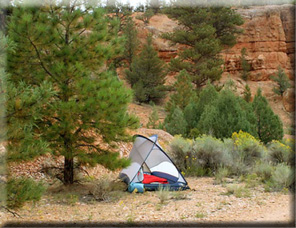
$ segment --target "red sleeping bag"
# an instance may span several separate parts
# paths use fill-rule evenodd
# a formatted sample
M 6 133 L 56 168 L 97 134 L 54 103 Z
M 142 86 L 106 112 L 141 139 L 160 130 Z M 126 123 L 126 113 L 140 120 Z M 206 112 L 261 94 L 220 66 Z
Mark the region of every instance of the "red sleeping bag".
M 165 178 L 161 178 L 156 176 L 147 174 L 143 174 L 144 178 L 142 182 L 144 184 L 149 184 L 153 182 L 157 182 L 161 184 L 168 184 L 168 182 Z

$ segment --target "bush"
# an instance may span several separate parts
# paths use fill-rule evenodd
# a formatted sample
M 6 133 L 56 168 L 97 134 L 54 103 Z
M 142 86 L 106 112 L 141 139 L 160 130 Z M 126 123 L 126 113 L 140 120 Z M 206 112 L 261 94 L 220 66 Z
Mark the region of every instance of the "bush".
M 224 163 L 224 158 L 223 154 L 224 146 L 222 141 L 211 136 L 202 135 L 204 136 L 196 138 L 193 142 L 193 157 L 190 159 L 192 164 L 189 166 L 199 166 L 209 170 L 208 174 L 212 175 L 214 171 L 218 169 L 219 166 Z
M 29 178 L 21 178 L 17 179 L 9 179 L 7 183 L 7 206 L 14 209 L 17 208 L 21 208 L 27 200 L 28 201 L 35 201 L 33 202 L 39 201 L 45 190 L 45 188 L 41 182 L 36 182 L 33 180 Z
M 173 140 L 170 145 L 170 154 L 175 163 L 180 170 L 184 171 L 187 169 L 188 165 L 188 161 L 186 158 L 187 156 L 187 158 L 191 157 L 192 149 L 192 140 L 185 139 L 180 136 L 175 136 Z
M 262 158 L 264 154 L 266 149 L 265 148 L 257 139 L 248 133 L 247 132 L 239 131 L 239 133 L 235 132 L 232 134 L 232 138 L 235 146 L 236 148 L 237 156 L 236 160 L 237 159 L 241 161 L 248 166 L 253 164 L 256 159 L 261 158 Z
M 288 164 L 292 164 L 293 160 L 293 151 L 290 146 L 288 146 L 276 140 L 274 140 L 268 144 L 267 147 L 269 152 L 268 154 L 271 161 L 277 164 L 278 163 L 282 163 L 284 162 Z
M 272 188 L 275 190 L 281 190 L 284 188 L 289 188 L 293 181 L 293 173 L 291 167 L 283 163 L 281 163 L 276 166 L 274 171 L 271 177 L 272 184 Z
M 258 176 L 260 177 L 262 182 L 268 182 L 270 179 L 272 175 L 274 168 L 272 165 L 272 164 L 265 162 L 257 162 L 255 166 L 254 171 L 257 175 Z

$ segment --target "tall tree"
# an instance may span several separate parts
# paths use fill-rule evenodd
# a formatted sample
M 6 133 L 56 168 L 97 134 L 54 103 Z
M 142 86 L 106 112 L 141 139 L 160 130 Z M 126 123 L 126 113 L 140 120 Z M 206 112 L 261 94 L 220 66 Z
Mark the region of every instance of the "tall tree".
M 256 116 L 256 123 L 258 136 L 261 141 L 265 143 L 267 143 L 273 140 L 281 140 L 283 137 L 283 125 L 278 115 L 275 115 L 268 102 L 264 96 L 263 96 L 260 87 L 257 91 L 257 93 L 254 98 L 252 105 Z
M 233 9 L 222 7 L 213 7 L 203 8 L 192 5 L 192 7 L 186 0 L 187 6 L 180 6 L 177 0 L 170 8 L 166 8 L 165 12 L 169 17 L 178 21 L 179 27 L 173 32 L 163 34 L 163 37 L 175 43 L 182 44 L 187 46 L 184 50 L 179 53 L 179 57 L 171 60 L 170 67 L 171 71 L 179 71 L 185 68 L 191 76 L 194 83 L 199 87 L 203 86 L 208 80 L 213 81 L 217 80 L 221 77 L 222 71 L 221 65 L 224 63 L 219 54 L 224 46 L 229 46 L 234 45 L 236 38 L 236 34 L 241 31 L 236 26 L 242 24 L 243 22 L 241 18 Z
M 279 95 L 283 96 L 284 92 L 289 88 L 291 87 L 291 85 L 287 76 L 284 71 L 281 67 L 278 67 L 278 70 L 277 75 L 273 75 L 272 74 L 271 79 L 277 83 L 277 86 L 273 88 L 273 92 Z
M 182 70 L 177 77 L 177 80 L 174 85 L 175 93 L 170 96 L 170 99 L 166 105 L 166 111 L 170 112 L 173 106 L 177 106 L 183 111 L 190 101 L 196 98 L 196 93 L 192 84 L 190 77 L 186 71 L 187 70 Z
M 124 46 L 124 53 L 123 55 L 124 57 L 127 61 L 129 66 L 129 70 L 131 70 L 131 64 L 136 52 L 137 48 L 139 42 L 137 38 L 137 30 L 133 21 L 131 17 L 129 18 L 128 19 L 126 25 L 125 25 L 123 30 L 123 34 L 125 37 L 126 38 Z
M 158 53 L 155 50 L 152 44 L 152 36 L 147 36 L 147 43 L 145 44 L 141 53 L 133 59 L 131 66 L 131 70 L 126 70 L 126 77 L 132 87 L 135 91 L 136 99 L 140 102 L 149 103 L 150 101 L 157 102 L 165 95 L 165 85 L 164 87 L 166 72 L 164 62 L 158 57 Z
M 128 166 L 128 160 L 118 158 L 119 153 L 113 153 L 103 148 L 101 144 L 105 142 L 111 145 L 116 141 L 129 139 L 126 133 L 126 127 L 135 128 L 138 120 L 127 114 L 127 105 L 131 99 L 131 95 L 116 78 L 115 73 L 109 69 L 108 65 L 114 57 L 121 53 L 121 45 L 122 40 L 117 37 L 119 25 L 117 20 L 113 20 L 107 17 L 103 9 L 86 6 L 82 9 L 69 2 L 65 5 L 59 1 L 52 4 L 45 4 L 39 7 L 15 7 L 9 22 L 8 29 L 9 38 L 15 42 L 16 46 L 15 51 L 8 52 L 8 80 L 9 90 L 7 104 L 8 146 L 10 159 L 17 159 L 32 158 L 47 152 L 64 156 L 64 184 L 72 184 L 74 180 L 73 176 L 74 160 L 81 164 L 101 164 L 110 169 Z M 99 135 L 102 142 L 96 141 Z

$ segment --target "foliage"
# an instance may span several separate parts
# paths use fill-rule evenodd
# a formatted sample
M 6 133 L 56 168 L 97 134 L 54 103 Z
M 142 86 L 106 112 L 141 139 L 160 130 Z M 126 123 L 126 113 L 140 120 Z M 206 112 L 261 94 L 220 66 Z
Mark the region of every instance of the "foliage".
M 170 100 L 167 102 L 166 107 L 166 111 L 171 112 L 172 108 L 176 106 L 178 106 L 183 112 L 185 108 L 188 105 L 191 100 L 195 99 L 196 95 L 194 91 L 193 85 L 192 85 L 190 77 L 186 71 L 187 70 L 183 70 L 178 74 L 177 79 L 173 87 L 175 88 L 175 92 L 174 94 L 170 96 Z
M 110 18 L 114 18 L 114 17 L 118 20 L 119 24 L 119 31 L 122 31 L 123 29 L 126 25 L 128 20 L 129 20 L 133 10 L 133 7 L 128 3 L 126 3 L 124 4 L 117 0 L 108 0 L 106 4 L 105 8 Z
M 158 112 L 156 107 L 154 104 L 153 107 L 151 115 L 150 114 L 149 119 L 147 124 L 147 128 L 150 128 L 155 129 L 159 127 L 159 124 L 157 124 L 159 120 Z
M 35 201 L 33 202 L 39 201 L 45 190 L 45 188 L 41 182 L 36 182 L 33 180 L 29 178 L 20 178 L 18 179 L 9 179 L 6 186 L 7 190 L 7 204 L 8 208 L 14 208 L 12 209 L 20 208 L 28 201 Z
M 242 18 L 232 9 L 223 7 L 197 7 L 192 5 L 180 6 L 178 1 L 173 1 L 170 8 L 166 8 L 164 12 L 171 18 L 177 21 L 180 26 L 172 32 L 163 34 L 164 38 L 169 40 L 173 43 L 183 44 L 187 46 L 187 48 L 180 52 L 177 58 L 171 60 L 170 66 L 170 70 L 177 72 L 185 68 L 190 75 L 193 83 L 199 88 L 209 80 L 212 82 L 219 79 L 222 73 L 221 65 L 223 62 L 219 54 L 223 46 L 231 46 L 235 44 L 236 36 L 240 31 L 237 27 L 237 25 L 241 25 L 243 22 Z
M 192 164 L 189 166 L 198 166 L 203 167 L 203 168 L 208 170 L 208 175 L 212 175 L 215 171 L 217 171 L 220 166 L 224 163 L 223 158 L 224 160 L 223 147 L 223 143 L 222 141 L 211 136 L 202 135 L 204 136 L 200 137 L 199 137 L 195 139 L 193 143 L 192 150 L 193 154 L 191 159 L 189 158 Z
M 278 115 L 274 114 L 274 113 L 268 103 L 268 102 L 264 96 L 262 96 L 261 89 L 258 89 L 257 93 L 254 98 L 252 105 L 256 116 L 257 133 L 259 138 L 262 142 L 267 143 L 273 140 L 281 140 L 283 137 L 283 125 Z
M 255 166 L 254 171 L 257 175 L 258 176 L 261 178 L 262 182 L 266 182 L 269 181 L 272 175 L 274 168 L 272 164 L 268 162 L 257 161 Z
M 132 87 L 135 91 L 136 98 L 139 102 L 143 102 L 148 103 L 151 101 L 156 102 L 163 98 L 166 89 L 164 85 L 166 72 L 163 61 L 159 59 L 158 54 L 154 49 L 152 43 L 152 36 L 148 36 L 146 45 L 145 44 L 141 53 L 133 59 L 131 66 L 131 70 L 126 70 L 126 77 Z
M 229 169 L 224 167 L 219 167 L 217 171 L 215 173 L 215 182 L 216 184 L 220 184 L 224 182 L 226 180 L 224 180 L 229 174 Z
M 246 48 L 243 48 L 241 51 L 241 57 L 240 57 L 242 69 L 242 74 L 241 76 L 243 80 L 247 81 L 249 77 L 251 66 L 246 59 Z
M 186 164 L 190 161 L 186 158 L 192 157 L 192 140 L 182 138 L 181 136 L 175 136 L 171 143 L 170 144 L 170 155 L 174 161 L 176 165 L 180 170 L 185 171 L 189 165 L 190 164 Z
M 273 92 L 279 95 L 283 96 L 284 92 L 289 88 L 291 87 L 291 85 L 287 76 L 284 71 L 280 66 L 278 69 L 277 75 L 273 75 L 272 74 L 271 79 L 277 83 L 277 87 L 275 87 L 273 88 Z
M 209 105 L 213 104 L 218 97 L 219 93 L 218 93 L 213 85 L 208 81 L 207 86 L 200 92 L 198 100 L 196 99 L 192 99 L 189 104 L 185 107 L 184 112 L 184 116 L 187 123 L 187 134 L 189 134 L 192 129 L 196 128 L 197 124 L 199 121 L 202 114 L 203 113 L 206 106 Z
M 14 7 L 7 28 L 9 37 L 16 45 L 15 51 L 8 51 L 7 56 L 7 68 L 8 72 L 7 81 L 8 86 L 7 103 L 8 149 L 10 158 L 17 159 L 32 158 L 49 151 L 56 155 L 61 155 L 65 157 L 64 170 L 64 182 L 71 185 L 74 181 L 73 177 L 74 157 L 78 163 L 94 165 L 99 163 L 112 170 L 129 164 L 128 160 L 119 158 L 117 154 L 104 150 L 96 141 L 98 135 L 102 136 L 103 141 L 109 143 L 120 140 L 127 140 L 131 137 L 126 134 L 126 127 L 135 128 L 138 121 L 127 113 L 127 105 L 131 100 L 131 94 L 116 77 L 116 72 L 110 69 L 114 59 L 122 54 L 122 39 L 117 36 L 119 27 L 118 20 L 107 17 L 103 9 L 89 6 L 83 11 L 73 3 L 64 6 L 62 2 L 53 2 L 49 4 L 45 3 L 38 7 Z M 86 30 L 91 32 L 86 35 Z
M 137 29 L 135 28 L 135 24 L 132 19 L 132 18 L 128 17 L 127 22 L 123 29 L 123 34 L 125 37 L 126 38 L 124 46 L 124 51 L 123 55 L 124 57 L 127 61 L 129 65 L 129 70 L 131 70 L 131 64 L 136 52 L 138 43 L 137 36 Z
M 236 132 L 233 133 L 232 136 L 233 141 L 236 148 L 238 158 L 236 158 L 244 164 L 249 165 L 250 165 L 257 159 L 258 159 L 262 158 L 265 151 L 265 147 L 257 140 L 253 136 L 246 132 L 244 132 L 240 130 L 238 133 Z
M 186 139 L 179 136 L 175 136 L 170 145 L 170 155 L 177 166 L 185 176 L 215 176 L 214 184 L 225 184 L 225 177 L 240 177 L 240 181 L 244 181 L 247 188 L 255 187 L 259 184 L 264 184 L 266 189 L 270 191 L 276 191 L 293 186 L 292 166 L 285 163 L 272 163 L 268 154 L 271 153 L 269 145 L 265 145 L 250 134 L 240 131 L 239 133 L 234 132 L 231 138 L 221 140 L 207 135 L 203 135 L 193 140 Z M 228 194 L 234 194 L 238 197 L 244 197 L 249 195 L 248 189 L 244 187 L 235 186 L 228 190 Z
M 163 187 L 159 187 L 158 191 L 156 193 L 160 201 L 161 206 L 162 205 L 166 203 L 169 199 L 170 197 L 170 193 L 169 189 Z
M 250 113 L 248 109 L 248 104 L 243 103 L 243 99 L 234 95 L 231 91 L 227 90 L 222 90 L 219 95 L 218 99 L 213 102 L 212 105 L 207 105 L 204 110 L 197 125 L 197 127 L 202 133 L 207 134 L 211 134 L 218 138 L 226 138 L 231 136 L 233 132 L 241 130 L 251 133 L 252 135 L 256 135 L 255 125 L 252 120 L 255 120 L 254 114 Z
M 250 197 L 251 195 L 250 191 L 249 190 L 249 189 L 243 186 L 235 184 L 229 184 L 227 187 L 227 193 L 225 194 L 229 195 L 232 194 L 236 197 L 239 198 L 246 197 Z
M 276 140 L 272 140 L 271 142 L 267 144 L 268 149 L 269 153 L 268 154 L 271 161 L 275 163 L 286 163 L 291 165 L 293 162 L 293 150 L 288 146 Z
M 151 18 L 154 14 L 154 13 L 152 9 L 149 9 L 147 10 L 143 13 L 135 18 L 142 21 L 146 24 L 144 25 L 148 25 Z
M 175 135 L 179 134 L 184 135 L 186 135 L 186 132 L 187 124 L 185 120 L 184 115 L 182 111 L 179 107 L 175 107 L 177 108 L 174 108 L 172 114 L 167 116 L 164 122 L 164 126 L 165 128 L 170 134 Z
M 288 188 L 293 183 L 294 175 L 292 170 L 291 167 L 283 163 L 276 165 L 274 171 L 272 174 L 271 179 L 270 181 L 266 183 L 266 190 L 280 191 L 281 190 L 284 188 Z
M 248 84 L 246 84 L 245 89 L 243 93 L 243 97 L 246 102 L 250 102 L 251 100 L 251 95 L 252 97 L 250 87 L 249 88 Z

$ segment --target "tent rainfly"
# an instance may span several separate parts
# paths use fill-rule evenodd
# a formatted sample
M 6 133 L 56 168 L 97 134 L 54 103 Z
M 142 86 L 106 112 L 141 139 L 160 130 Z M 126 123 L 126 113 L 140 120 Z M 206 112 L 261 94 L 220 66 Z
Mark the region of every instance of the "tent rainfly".
M 128 167 L 122 170 L 119 176 L 129 187 L 128 190 L 133 191 L 136 187 L 139 192 L 143 192 L 145 190 L 157 190 L 160 188 L 165 188 L 169 190 L 184 190 L 189 189 L 187 182 L 181 173 L 177 168 L 173 162 L 160 146 L 157 141 L 158 136 L 154 135 L 149 138 L 141 135 L 136 135 L 132 150 L 131 151 L 129 157 L 131 161 L 131 165 Z

